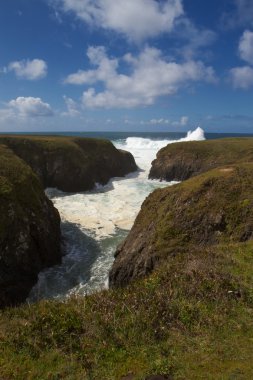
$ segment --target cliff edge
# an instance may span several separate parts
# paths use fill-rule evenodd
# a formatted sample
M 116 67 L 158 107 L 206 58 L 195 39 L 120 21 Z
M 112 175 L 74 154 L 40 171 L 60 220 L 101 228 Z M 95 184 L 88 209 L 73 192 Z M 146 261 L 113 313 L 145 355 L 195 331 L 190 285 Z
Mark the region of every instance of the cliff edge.
M 238 162 L 253 162 L 253 138 L 228 138 L 224 139 L 175 143 L 167 145 L 158 152 L 157 157 L 152 163 L 152 166 L 149 175 L 149 179 L 157 179 L 169 181 L 182 181 L 222 165 L 229 165 Z
M 124 286 L 133 280 L 147 275 L 162 262 L 175 255 L 195 249 L 233 242 L 244 242 L 253 238 L 253 164 L 241 164 L 222 167 L 207 172 L 172 187 L 156 190 L 145 200 L 130 232 L 123 244 L 117 250 L 115 256 L 116 258 L 110 273 L 110 286 Z
M 28 165 L 27 165 L 10 150 L 6 146 L 0 145 L 0 213 L 1 217 L 0 222 L 0 308 L 6 306 L 15 305 L 25 300 L 28 295 L 30 290 L 37 280 L 37 276 L 40 271 L 46 267 L 54 265 L 61 261 L 61 243 L 60 220 L 58 212 L 54 207 L 51 201 L 45 196 L 43 188 L 39 180 Z
M 61 261 L 61 244 L 60 221 L 59 213 L 44 193 L 44 187 L 55 187 L 61 190 L 72 192 L 91 190 L 97 182 L 103 184 L 107 183 L 109 179 L 115 176 L 123 176 L 137 169 L 133 156 L 129 152 L 117 150 L 110 141 L 105 140 L 65 137 L 37 136 L 9 136 L 5 135 L 0 137 L 0 213 L 1 217 L 0 226 L 0 307 L 18 304 L 26 299 L 32 287 L 37 281 L 38 272 Z
M 97 139 L 54 136 L 0 136 L 0 142 L 10 148 L 13 152 L 27 163 L 39 177 L 44 187 L 54 187 L 67 192 L 77 192 L 90 190 L 94 187 L 96 183 L 105 184 L 113 177 L 123 176 L 138 169 L 133 157 L 130 152 L 116 149 L 112 143 L 108 140 Z

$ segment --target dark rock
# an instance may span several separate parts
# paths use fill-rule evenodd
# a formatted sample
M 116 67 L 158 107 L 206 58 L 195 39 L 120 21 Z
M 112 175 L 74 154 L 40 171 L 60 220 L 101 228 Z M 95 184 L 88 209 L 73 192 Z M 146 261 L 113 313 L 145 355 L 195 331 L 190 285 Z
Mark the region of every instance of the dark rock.
M 105 184 L 113 177 L 123 176 L 138 169 L 133 157 L 130 153 L 125 151 L 116 149 L 112 143 L 106 140 L 68 137 L 36 136 L 1 136 L 0 142 L 12 149 L 14 153 L 24 160 L 33 170 L 38 176 L 43 184 L 44 188 L 49 187 L 54 187 L 66 192 L 76 192 L 90 190 L 94 187 L 96 183 Z
M 32 172 L 31 168 L 9 150 L 5 147 L 0 145 L 0 213 L 1 217 L 0 222 L 0 307 L 17 305 L 25 300 L 29 293 L 32 287 L 37 281 L 37 276 L 40 271 L 46 267 L 59 263 L 61 259 L 61 245 L 60 218 L 58 212 L 54 207 L 51 201 L 45 196 L 43 188 L 37 176 Z

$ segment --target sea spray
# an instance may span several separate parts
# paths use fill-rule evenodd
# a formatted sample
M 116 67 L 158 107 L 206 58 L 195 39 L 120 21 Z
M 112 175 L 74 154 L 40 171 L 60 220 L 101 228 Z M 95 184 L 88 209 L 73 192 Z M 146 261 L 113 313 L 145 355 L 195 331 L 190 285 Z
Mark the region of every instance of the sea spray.
M 29 302 L 43 298 L 60 298 L 75 294 L 86 294 L 104 287 L 107 281 L 109 271 L 113 261 L 113 255 L 118 244 L 124 239 L 131 227 L 143 201 L 151 191 L 159 187 L 168 186 L 168 183 L 148 179 L 148 175 L 151 164 L 159 150 L 169 144 L 184 141 L 201 140 L 205 139 L 203 130 L 199 126 L 196 130 L 187 132 L 187 136 L 177 140 L 153 138 L 134 137 L 113 141 L 116 147 L 130 151 L 134 156 L 139 169 L 136 173 L 130 174 L 124 178 L 114 178 L 105 186 L 98 186 L 93 191 L 75 194 L 67 194 L 54 189 L 48 189 L 47 193 L 60 213 L 62 221 L 62 230 L 64 238 L 64 248 L 65 254 L 62 264 L 40 273 L 38 282 L 31 292 Z

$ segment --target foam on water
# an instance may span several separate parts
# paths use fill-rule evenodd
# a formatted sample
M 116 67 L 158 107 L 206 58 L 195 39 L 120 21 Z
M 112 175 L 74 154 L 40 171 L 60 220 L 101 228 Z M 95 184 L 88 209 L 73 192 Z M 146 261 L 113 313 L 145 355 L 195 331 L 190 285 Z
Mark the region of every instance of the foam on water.
M 114 141 L 116 147 L 130 151 L 134 156 L 137 164 L 140 169 L 124 178 L 114 178 L 105 186 L 98 185 L 96 189 L 90 192 L 74 194 L 67 194 L 54 189 L 48 189 L 47 193 L 60 213 L 62 221 L 62 230 L 64 238 L 64 250 L 65 254 L 62 264 L 49 269 L 41 273 L 37 285 L 32 289 L 29 299 L 31 301 L 43 298 L 62 297 L 72 294 L 84 294 L 98 289 L 105 286 L 110 268 L 113 262 L 113 255 L 117 246 L 124 238 L 131 227 L 145 197 L 156 188 L 168 186 L 168 183 L 147 179 L 151 163 L 159 149 L 169 144 L 181 141 L 204 140 L 204 132 L 200 127 L 192 132 L 188 132 L 186 137 L 179 140 L 163 140 L 134 137 L 129 137 L 125 140 Z

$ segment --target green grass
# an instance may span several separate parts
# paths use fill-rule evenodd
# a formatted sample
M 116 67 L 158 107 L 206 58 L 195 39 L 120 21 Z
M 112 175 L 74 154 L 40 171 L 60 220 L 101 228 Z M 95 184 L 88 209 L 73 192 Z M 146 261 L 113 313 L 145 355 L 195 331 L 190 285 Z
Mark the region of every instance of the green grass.
M 124 289 L 103 291 L 85 298 L 73 298 L 63 302 L 50 301 L 3 311 L 0 317 L 0 374 L 5 379 L 95 379 L 119 379 L 129 373 L 133 373 L 136 379 L 143 379 L 149 374 L 159 373 L 170 374 L 176 379 L 251 379 L 253 375 L 253 283 L 252 279 L 253 259 L 253 242 L 222 246 L 215 246 L 210 249 L 189 252 L 173 258 L 149 277 Z
M 119 380 L 131 372 L 136 380 L 141 380 L 152 374 L 170 374 L 174 380 L 197 379 L 226 380 L 253 379 L 253 240 L 246 241 L 253 229 L 252 210 L 253 200 L 252 163 L 237 164 L 210 171 L 176 186 L 156 191 L 147 198 L 135 223 L 136 236 L 145 237 L 146 249 L 160 257 L 160 262 L 151 275 L 130 284 L 127 288 L 104 291 L 85 297 L 71 298 L 63 302 L 55 301 L 46 301 L 0 311 L 0 379 L 9 380 L 46 379 Z M 1 147 L 5 162 L 0 173 L 2 206 L 8 197 L 19 197 L 19 192 L 12 193 L 19 180 L 22 193 L 28 191 L 22 179 L 33 174 L 30 168 L 5 148 Z M 135 238 L 132 231 L 129 236 Z M 39 183 L 35 176 L 34 182 Z M 3 171 L 8 169 L 8 175 Z

